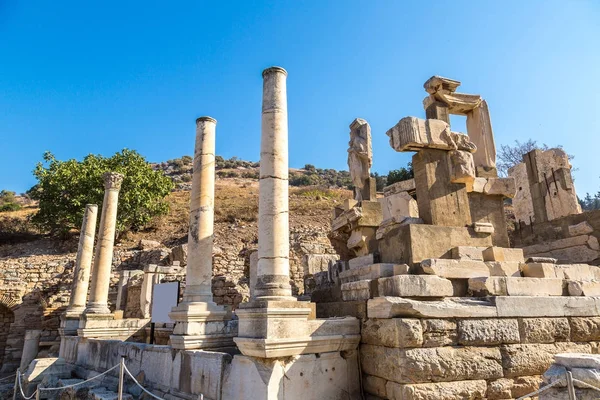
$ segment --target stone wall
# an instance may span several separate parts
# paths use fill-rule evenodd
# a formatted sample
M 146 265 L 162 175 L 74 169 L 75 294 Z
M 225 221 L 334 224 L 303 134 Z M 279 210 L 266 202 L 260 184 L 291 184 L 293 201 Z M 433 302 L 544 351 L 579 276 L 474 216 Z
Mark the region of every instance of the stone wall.
M 381 399 L 403 400 L 430 399 L 485 398 L 490 400 L 513 399 L 537 390 L 542 380 L 541 376 L 553 362 L 553 355 L 566 352 L 600 353 L 600 317 L 562 317 L 558 318 L 455 318 L 451 319 L 399 318 L 366 320 L 362 327 L 362 342 L 360 348 L 364 391 Z
M 8 307 L 4 306 L 0 306 L 0 367 L 1 369 L 4 359 L 4 352 L 6 345 L 7 340 L 10 326 L 14 321 L 14 314 Z

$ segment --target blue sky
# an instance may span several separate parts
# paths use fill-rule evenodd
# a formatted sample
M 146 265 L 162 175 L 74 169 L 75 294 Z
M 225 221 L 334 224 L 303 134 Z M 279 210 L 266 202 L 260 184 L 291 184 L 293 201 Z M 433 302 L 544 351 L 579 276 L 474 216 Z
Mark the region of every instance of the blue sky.
M 598 155 L 600 128 L 600 3 L 591 0 L 474 2 L 470 1 L 306 1 L 156 2 L 0 1 L 0 188 L 23 192 L 35 183 L 31 171 L 47 149 L 60 159 L 79 158 L 93 152 L 108 156 L 125 147 L 137 150 L 151 161 L 162 161 L 193 153 L 195 118 L 207 114 L 217 119 L 217 154 L 258 161 L 260 136 L 261 70 L 275 64 L 288 69 L 288 91 L 291 168 L 311 163 L 321 168 L 346 169 L 346 152 L 350 122 L 358 116 L 367 119 L 372 129 L 375 172 L 384 173 L 406 165 L 411 155 L 393 151 L 384 132 L 404 116 L 424 117 L 422 84 L 432 75 L 442 75 L 464 82 L 458 91 L 480 94 L 488 101 L 497 145 L 530 138 L 549 145 L 562 144 L 574 157 L 578 195 L 600 190 Z M 465 122 L 458 120 L 452 128 L 463 131 Z

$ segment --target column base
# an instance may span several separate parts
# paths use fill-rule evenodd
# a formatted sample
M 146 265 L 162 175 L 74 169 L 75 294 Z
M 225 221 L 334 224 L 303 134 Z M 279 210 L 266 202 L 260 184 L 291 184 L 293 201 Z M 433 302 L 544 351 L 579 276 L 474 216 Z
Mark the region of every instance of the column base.
M 360 321 L 352 317 L 325 320 L 309 319 L 312 313 L 311 303 L 298 301 L 286 302 L 258 300 L 244 304 L 235 312 L 239 319 L 239 327 L 238 336 L 234 340 L 243 355 L 265 358 L 282 357 L 304 354 L 349 350 L 356 349 L 360 340 Z
M 111 312 L 107 304 L 103 303 L 88 303 L 87 307 L 85 309 L 84 313 L 87 314 L 110 314 Z
M 172 348 L 188 350 L 191 349 L 210 349 L 234 346 L 233 337 L 237 335 L 238 329 L 238 320 L 232 320 L 231 312 L 227 311 L 222 307 L 213 302 L 184 302 L 173 308 L 169 316 L 176 324 L 173 333 L 170 338 Z
M 68 310 L 63 314 L 62 314 L 60 318 L 61 322 L 60 323 L 59 332 L 60 336 L 77 336 L 77 329 L 78 331 L 81 316 L 81 312 L 77 312 L 75 313 L 69 310 Z

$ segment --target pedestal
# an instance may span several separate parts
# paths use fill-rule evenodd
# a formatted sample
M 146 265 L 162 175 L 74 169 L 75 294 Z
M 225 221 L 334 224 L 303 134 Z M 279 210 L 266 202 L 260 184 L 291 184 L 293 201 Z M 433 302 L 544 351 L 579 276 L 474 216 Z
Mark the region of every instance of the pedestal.
M 238 331 L 237 320 L 232 320 L 231 313 L 218 306 L 214 303 L 199 302 L 195 303 L 182 303 L 175 307 L 169 315 L 172 320 L 176 323 L 173 333 L 170 338 L 172 347 L 176 349 L 211 349 L 234 346 L 233 337 L 236 336 Z

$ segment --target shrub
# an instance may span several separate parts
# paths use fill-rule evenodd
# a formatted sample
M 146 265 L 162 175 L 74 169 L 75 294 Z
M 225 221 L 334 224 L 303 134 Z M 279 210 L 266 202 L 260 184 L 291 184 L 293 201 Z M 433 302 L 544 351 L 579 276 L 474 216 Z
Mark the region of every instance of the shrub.
M 16 202 L 15 192 L 6 190 L 2 190 L 0 193 L 0 212 L 9 211 L 16 211 L 22 209 L 21 205 Z
M 386 185 L 390 185 L 394 183 L 414 178 L 414 173 L 412 163 L 408 162 L 407 168 L 401 168 L 397 170 L 392 170 L 388 173 Z
M 55 234 L 59 233 L 63 235 L 73 229 L 80 228 L 85 204 L 97 204 L 100 208 L 104 195 L 104 187 L 102 175 L 106 172 L 113 171 L 123 174 L 124 178 L 119 196 L 117 216 L 117 231 L 119 235 L 129 229 L 140 230 L 156 216 L 166 214 L 169 209 L 164 197 L 173 189 L 174 183 L 160 171 L 154 171 L 144 157 L 132 150 L 124 149 L 109 158 L 90 154 L 81 161 L 73 160 L 59 161 L 49 152 L 44 153 L 44 161 L 37 164 L 34 174 L 39 182 L 28 192 L 33 199 L 39 200 L 39 211 L 33 216 L 33 222 Z

